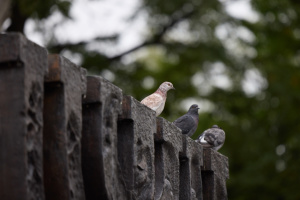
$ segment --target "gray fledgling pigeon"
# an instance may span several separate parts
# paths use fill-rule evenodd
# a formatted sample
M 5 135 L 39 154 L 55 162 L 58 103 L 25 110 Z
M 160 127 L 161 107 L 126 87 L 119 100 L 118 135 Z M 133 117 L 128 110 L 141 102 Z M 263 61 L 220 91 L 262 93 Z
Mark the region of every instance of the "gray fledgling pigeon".
M 150 108 L 156 112 L 156 116 L 159 116 L 162 112 L 164 108 L 167 96 L 167 92 L 171 89 L 175 89 L 173 86 L 173 84 L 169 82 L 163 82 L 156 91 L 152 94 L 144 98 L 141 102 L 143 104 Z
M 217 151 L 218 150 L 222 147 L 225 141 L 225 133 L 221 128 L 216 125 L 213 125 L 212 128 L 206 130 L 198 137 L 197 142 L 201 144 L 205 148 L 211 148 Z
M 182 130 L 182 134 L 186 134 L 191 137 L 195 132 L 198 126 L 199 118 L 198 109 L 200 109 L 197 104 L 193 104 L 189 109 L 187 113 L 184 115 L 175 120 L 173 123 L 175 125 Z

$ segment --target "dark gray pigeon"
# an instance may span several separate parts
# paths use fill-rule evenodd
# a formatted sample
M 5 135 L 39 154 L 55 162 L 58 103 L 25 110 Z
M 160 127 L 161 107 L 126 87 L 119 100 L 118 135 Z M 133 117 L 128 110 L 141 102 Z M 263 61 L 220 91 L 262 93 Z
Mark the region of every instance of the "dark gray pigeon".
M 217 151 L 218 150 L 222 147 L 225 141 L 225 133 L 221 128 L 216 125 L 213 125 L 212 128 L 206 130 L 200 135 L 196 141 L 202 145 L 203 145 L 204 148 L 211 148 Z
M 184 115 L 175 120 L 173 123 L 175 125 L 182 130 L 182 134 L 186 134 L 191 137 L 195 132 L 198 126 L 199 118 L 198 110 L 199 108 L 197 104 L 193 104 L 189 109 L 187 113 Z

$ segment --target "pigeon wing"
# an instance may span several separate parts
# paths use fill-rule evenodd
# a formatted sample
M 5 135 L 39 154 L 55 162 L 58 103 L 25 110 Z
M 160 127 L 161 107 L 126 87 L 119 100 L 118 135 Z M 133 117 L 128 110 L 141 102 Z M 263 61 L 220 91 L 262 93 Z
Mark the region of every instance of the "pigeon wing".
M 225 133 L 222 129 L 218 128 L 212 128 L 205 130 L 199 137 L 196 141 L 204 146 L 202 147 L 208 148 L 212 148 L 215 150 L 219 150 L 223 145 L 225 141 Z
M 212 132 L 207 132 L 204 137 L 204 140 L 209 144 L 213 146 L 214 146 L 215 143 L 217 138 L 216 137 L 214 133 Z
M 203 147 L 207 147 L 210 148 L 214 146 L 214 142 L 216 139 L 214 135 L 213 133 L 212 135 L 212 129 L 207 129 L 209 130 L 205 130 L 199 137 L 198 141 L 203 145 L 205 146 Z
M 198 142 L 203 145 L 205 146 L 203 147 L 211 147 L 211 146 L 207 141 L 206 134 L 208 130 L 205 130 L 198 138 Z
M 204 132 L 206 132 L 204 138 L 205 141 L 212 147 L 217 147 L 216 150 L 220 148 L 222 148 L 220 147 L 224 144 L 225 138 L 225 132 L 223 130 L 219 129 L 210 129 L 206 131 Z
M 155 111 L 164 103 L 163 98 L 163 97 L 155 93 L 153 93 L 142 100 L 141 103 L 149 107 L 150 108 Z
M 174 121 L 174 124 L 181 129 L 183 134 L 186 134 L 190 132 L 188 131 L 190 131 L 193 126 L 194 128 L 194 121 L 192 117 L 192 116 L 185 114 L 187 115 L 184 115 Z

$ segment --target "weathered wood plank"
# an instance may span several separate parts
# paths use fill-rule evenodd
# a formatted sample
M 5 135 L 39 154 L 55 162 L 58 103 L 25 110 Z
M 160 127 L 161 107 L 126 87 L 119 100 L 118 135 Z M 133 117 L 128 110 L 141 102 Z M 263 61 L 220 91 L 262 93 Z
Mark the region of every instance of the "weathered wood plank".
M 122 181 L 118 162 L 117 145 L 117 119 L 122 110 L 122 90 L 103 78 L 98 76 L 87 76 L 87 92 L 86 97 L 83 102 L 83 122 L 82 145 L 82 162 L 86 199 L 89 200 L 93 199 L 112 200 L 124 200 L 126 195 Z
M 155 112 L 142 104 L 130 96 L 124 96 L 122 104 L 123 109 L 118 121 L 118 157 L 127 193 L 127 199 L 150 200 L 154 199 L 154 184 L 155 180 L 154 167 L 154 134 L 156 131 L 156 121 Z
M 180 130 L 169 122 L 163 118 L 159 117 L 157 119 L 157 132 L 155 135 L 155 200 L 165 200 L 169 199 L 178 200 L 179 198 L 180 169 L 179 152 L 182 151 L 182 135 Z
M 23 35 L 15 33 L 8 34 L 0 34 L 0 129 L 0 199 L 44 199 L 43 174 L 43 158 L 42 147 L 43 136 L 42 132 L 43 128 L 43 99 L 44 83 L 43 85 L 44 76 L 47 71 L 47 51 L 43 48 L 26 39 Z
M 203 164 L 202 156 L 203 154 L 202 150 L 202 146 L 196 143 L 196 142 L 186 135 L 182 135 L 182 142 L 183 150 L 180 154 L 180 199 L 185 200 L 194 199 L 201 200 L 203 199 L 202 192 L 201 168 Z
M 45 82 L 45 95 L 44 118 L 44 122 L 45 126 L 44 131 L 44 181 L 46 199 L 55 199 L 59 200 L 76 199 L 85 199 L 83 184 L 81 164 L 81 141 L 82 119 L 82 111 L 81 107 L 82 103 L 82 95 L 84 95 L 86 90 L 86 71 L 72 63 L 65 58 L 58 55 L 49 55 L 49 72 Z
M 227 200 L 228 198 L 227 196 L 226 181 L 229 177 L 228 162 L 228 158 L 214 150 L 210 149 L 203 149 L 203 161 L 202 172 L 203 194 L 203 199 L 206 200 Z

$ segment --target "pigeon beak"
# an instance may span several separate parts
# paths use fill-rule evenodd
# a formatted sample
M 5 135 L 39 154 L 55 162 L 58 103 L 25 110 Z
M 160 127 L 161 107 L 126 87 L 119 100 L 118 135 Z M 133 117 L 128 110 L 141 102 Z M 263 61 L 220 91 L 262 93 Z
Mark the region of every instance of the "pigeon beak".
M 175 90 L 175 88 L 174 87 L 170 88 Z

